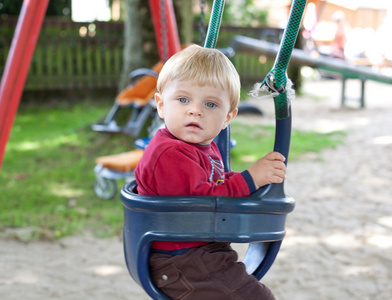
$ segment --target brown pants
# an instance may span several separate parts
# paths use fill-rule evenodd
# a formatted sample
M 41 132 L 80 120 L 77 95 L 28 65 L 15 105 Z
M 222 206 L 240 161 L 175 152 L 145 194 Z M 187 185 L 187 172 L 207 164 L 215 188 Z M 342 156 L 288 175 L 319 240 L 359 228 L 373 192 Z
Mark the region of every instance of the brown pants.
M 150 258 L 150 270 L 153 281 L 159 289 L 169 297 L 176 300 L 275 300 L 274 296 L 266 286 L 257 281 L 255 277 L 246 273 L 244 263 L 237 262 L 238 256 L 228 243 L 213 243 L 197 248 L 193 248 L 181 255 L 171 255 L 156 253 L 151 253 Z

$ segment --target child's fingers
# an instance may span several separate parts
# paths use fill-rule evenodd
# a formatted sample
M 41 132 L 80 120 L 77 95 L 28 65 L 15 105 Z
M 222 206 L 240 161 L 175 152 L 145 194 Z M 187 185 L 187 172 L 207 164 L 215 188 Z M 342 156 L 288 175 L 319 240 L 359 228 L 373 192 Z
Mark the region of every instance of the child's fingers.
M 277 172 L 277 171 L 285 173 L 287 168 L 283 161 L 278 161 L 274 160 L 276 161 L 271 161 L 270 164 L 271 168 Z
M 275 161 L 274 163 L 273 161 L 273 165 L 275 169 L 282 170 L 285 172 L 286 172 L 286 168 L 287 168 L 285 164 L 283 162 L 279 161 Z
M 281 183 L 285 180 L 279 177 L 275 177 L 274 180 L 273 179 L 271 183 Z
M 286 160 L 284 156 L 281 153 L 277 152 L 271 152 L 266 155 L 266 157 L 267 159 L 272 160 L 276 160 L 284 162 Z
M 271 178 L 272 183 L 282 183 L 286 178 L 286 172 L 284 171 L 279 171 L 281 170 L 277 171 L 276 171 L 274 175 Z

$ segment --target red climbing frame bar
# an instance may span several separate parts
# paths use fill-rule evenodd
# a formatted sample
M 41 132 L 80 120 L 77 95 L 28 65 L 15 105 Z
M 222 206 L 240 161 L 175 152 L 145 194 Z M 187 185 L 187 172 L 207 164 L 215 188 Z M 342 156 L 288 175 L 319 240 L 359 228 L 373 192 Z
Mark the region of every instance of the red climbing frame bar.
M 164 61 L 171 57 L 174 54 L 180 51 L 180 43 L 179 39 L 177 26 L 172 0 L 149 0 L 149 4 L 153 21 L 154 29 L 160 57 L 161 60 Z
M 17 111 L 29 68 L 41 28 L 49 0 L 24 0 L 16 28 L 7 60 L 3 74 L 0 87 L 0 171 L 2 164 L 6 146 Z

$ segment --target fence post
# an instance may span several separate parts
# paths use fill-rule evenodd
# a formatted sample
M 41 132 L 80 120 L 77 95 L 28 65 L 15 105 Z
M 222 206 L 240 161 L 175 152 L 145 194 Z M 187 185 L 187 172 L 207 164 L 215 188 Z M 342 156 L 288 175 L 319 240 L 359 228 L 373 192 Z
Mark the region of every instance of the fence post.
M 15 31 L 11 47 L 3 74 L 0 89 L 0 171 L 2 164 L 5 150 L 18 107 L 32 58 L 45 14 L 49 0 L 24 0 L 21 11 Z

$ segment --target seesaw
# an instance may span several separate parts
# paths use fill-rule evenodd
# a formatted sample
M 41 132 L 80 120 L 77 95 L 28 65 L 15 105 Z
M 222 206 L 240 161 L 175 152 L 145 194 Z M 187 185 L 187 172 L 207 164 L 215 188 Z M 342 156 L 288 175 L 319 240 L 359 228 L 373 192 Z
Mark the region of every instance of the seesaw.
M 343 60 L 335 58 L 322 56 L 317 57 L 313 57 L 308 53 L 299 49 L 293 49 L 290 62 L 294 65 L 301 66 L 307 66 L 331 73 L 339 74 L 342 78 L 342 84 L 341 103 L 343 107 L 345 105 L 346 95 L 346 79 L 359 79 L 361 82 L 361 87 L 360 106 L 365 108 L 365 81 L 370 80 L 392 85 L 392 77 L 381 73 L 374 72 L 368 67 L 360 65 L 355 65 Z M 278 52 L 279 45 L 272 43 L 244 36 L 236 36 L 232 41 L 232 47 L 237 51 L 241 51 L 257 55 L 264 55 L 270 58 L 274 58 Z

